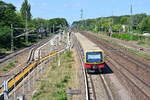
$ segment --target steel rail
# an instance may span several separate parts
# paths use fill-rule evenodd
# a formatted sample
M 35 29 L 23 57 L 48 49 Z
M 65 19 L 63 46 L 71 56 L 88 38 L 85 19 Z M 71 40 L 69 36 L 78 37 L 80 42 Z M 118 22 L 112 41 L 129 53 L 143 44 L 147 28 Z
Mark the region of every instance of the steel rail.
M 89 100 L 90 100 L 90 98 L 88 86 L 88 82 L 87 75 L 85 71 L 83 65 L 84 67 L 83 59 L 81 55 L 82 55 L 81 52 L 81 50 L 79 49 L 81 49 L 78 41 L 76 37 L 73 35 L 73 38 L 76 50 L 77 50 L 77 53 L 79 57 L 81 63 L 83 75 L 84 75 L 84 79 L 85 89 L 85 94 L 86 98 L 84 99 Z
M 132 57 L 128 54 L 125 54 L 122 50 L 118 50 L 115 48 L 114 50 L 114 47 L 110 46 L 112 45 L 107 44 L 105 39 L 101 39 L 104 41 L 102 41 L 97 37 L 88 33 L 86 34 L 85 34 L 82 32 L 83 35 L 87 37 L 88 37 L 87 34 L 88 34 L 93 38 L 95 38 L 95 41 L 99 42 L 103 44 L 104 47 L 105 45 L 105 49 L 106 48 L 112 52 L 113 52 L 118 55 L 122 57 L 130 62 L 134 63 L 136 65 L 141 68 L 146 69 L 144 70 L 150 72 L 150 65 L 144 63 L 139 61 L 136 59 Z
M 130 71 L 126 68 L 125 67 L 125 66 L 121 64 L 121 63 L 116 60 L 114 61 L 121 66 L 123 67 L 120 67 L 125 69 L 123 70 L 125 70 L 131 74 L 131 75 L 137 79 L 142 83 L 149 88 L 150 87 L 149 83 L 147 83 L 135 75 Z M 112 63 L 112 60 L 111 61 L 110 63 L 121 72 L 122 75 L 126 77 L 129 81 L 130 82 L 140 91 L 147 97 L 149 98 L 149 96 L 135 84 L 130 78 L 116 67 L 116 65 Z M 95 37 L 95 41 L 102 43 L 104 44 L 102 46 L 98 45 L 99 47 L 103 48 L 103 50 L 111 51 L 115 53 L 115 49 L 114 51 L 107 48 L 108 47 L 106 43 L 100 42 L 100 40 L 97 40 Z M 108 55 L 106 55 L 110 58 L 109 59 L 113 59 Z M 110 48 L 114 49 L 111 47 L 110 47 Z M 119 56 L 123 57 L 120 55 L 119 55 Z M 86 35 L 86 37 L 87 37 L 87 36 Z M 92 39 L 92 41 L 93 41 L 93 40 Z
M 36 68 L 36 66 L 40 64 L 42 62 L 52 57 L 57 55 L 57 54 L 65 51 L 66 49 L 66 48 L 59 51 L 55 51 L 51 53 L 46 56 L 34 61 L 35 62 L 29 63 L 31 61 L 29 60 L 28 59 L 28 64 L 23 70 L 23 71 L 18 72 L 18 73 L 15 77 L 9 78 L 11 79 L 7 80 L 8 82 L 9 94 L 13 89 L 14 84 L 17 85 L 22 81 L 22 78 L 27 77 L 29 73 L 33 71 L 34 68 Z M 3 89 L 4 88 L 0 87 L 0 98 L 3 98 Z M 31 50 L 31 53 L 29 57 L 30 60 L 32 56 L 36 48 L 35 48 Z
M 108 95 L 108 100 L 114 100 L 112 93 L 105 79 L 104 75 L 99 75 L 99 77 L 102 81 L 104 87 L 106 91 L 107 97 Z
M 35 44 L 33 44 L 29 47 L 23 49 L 17 50 L 13 53 L 12 53 L 1 59 L 0 60 L 0 65 L 4 62 L 14 57 L 15 56 L 16 56 L 30 49 L 34 48 L 34 46 L 35 46 L 39 45 L 37 46 L 45 44 L 47 41 L 47 39 L 44 40 L 39 42 Z M 51 38 L 53 38 L 55 36 L 53 35 Z M 44 41 L 44 42 L 43 43 L 43 41 Z
M 92 76 L 86 72 L 84 67 L 82 67 L 84 72 L 86 73 L 84 75 L 85 79 L 86 93 L 86 100 L 98 100 L 96 96 L 95 88 L 94 83 L 92 79 Z M 108 86 L 106 81 L 105 80 L 103 75 L 98 75 L 101 80 L 106 91 L 106 93 L 108 97 L 109 100 L 114 100 L 112 94 L 112 93 Z M 82 51 L 83 52 L 81 49 L 82 48 L 80 44 L 76 38 L 75 36 L 76 49 L 78 53 L 78 55 L 80 58 L 80 60 L 82 64 L 82 66 L 84 66 L 83 55 Z
M 115 53 L 117 55 L 121 57 L 123 57 L 120 52 L 120 54 L 119 55 L 117 50 L 117 53 L 115 49 L 114 51 L 112 47 L 109 46 L 108 46 L 109 45 L 104 42 L 102 42 L 95 37 L 95 41 L 93 40 L 91 40 L 95 42 L 96 41 L 102 44 L 103 45 L 98 44 L 99 47 L 103 48 L 103 50 L 104 50 Z M 149 83 L 146 82 L 138 77 L 133 73 L 125 67 L 126 66 L 121 64 L 121 66 L 122 66 L 130 73 L 136 78 L 144 84 L 145 86 L 150 87 Z M 126 59 L 129 61 L 131 61 L 129 59 L 125 58 Z M 119 62 L 116 60 L 117 63 L 121 63 Z M 107 56 L 111 57 L 108 55 L 107 55 Z M 145 71 L 147 71 L 146 68 Z M 109 47 L 109 49 L 107 48 Z M 87 36 L 86 35 L 86 37 L 87 37 Z M 111 48 L 111 51 L 110 49 Z M 140 66 L 140 68 L 141 68 L 141 67 Z
M 128 81 L 132 83 L 142 94 L 145 94 L 143 95 L 150 99 L 150 96 L 146 93 L 138 86 L 136 86 L 138 85 L 134 83 L 128 76 L 129 75 L 124 74 L 124 73 L 122 70 L 118 69 L 119 68 L 115 66 L 117 65 L 112 62 L 112 59 L 110 56 L 109 59 L 111 59 L 111 61 L 108 63 L 112 63 L 110 64 L 113 65 L 125 78 L 129 80 Z M 119 66 L 123 66 L 124 67 L 123 65 L 116 61 L 115 61 Z M 150 86 L 147 85 L 149 84 L 146 84 L 146 86 L 147 86 L 150 87 Z M 142 84 L 143 83 L 145 85 L 143 82 L 140 80 Z M 124 69 L 128 71 L 128 70 L 124 68 Z M 129 71 L 129 73 L 130 73 L 130 72 Z M 132 74 L 132 73 L 131 72 L 131 74 Z

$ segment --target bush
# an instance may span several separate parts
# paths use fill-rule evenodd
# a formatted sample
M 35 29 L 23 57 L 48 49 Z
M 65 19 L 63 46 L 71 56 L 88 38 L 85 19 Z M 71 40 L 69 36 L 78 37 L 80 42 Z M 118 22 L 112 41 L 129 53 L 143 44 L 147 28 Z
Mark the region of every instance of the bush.
M 65 56 L 70 58 L 71 56 L 72 58 L 72 52 L 71 51 L 67 51 L 66 53 L 65 51 Z
M 67 100 L 67 95 L 64 89 L 60 89 L 60 90 L 54 93 L 54 95 L 56 98 L 56 100 Z
M 10 62 L 8 65 L 3 68 L 3 71 L 7 71 L 14 67 L 15 67 L 16 63 L 17 62 Z
M 122 34 L 112 34 L 112 37 L 116 38 L 127 41 L 132 41 L 130 40 L 135 41 L 140 40 L 140 37 L 132 34 L 124 33 Z

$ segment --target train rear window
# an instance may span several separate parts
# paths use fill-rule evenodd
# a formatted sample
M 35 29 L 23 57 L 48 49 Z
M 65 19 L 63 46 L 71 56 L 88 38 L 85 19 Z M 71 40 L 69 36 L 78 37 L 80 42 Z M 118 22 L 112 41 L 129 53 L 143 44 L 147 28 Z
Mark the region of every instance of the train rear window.
M 97 62 L 95 63 L 102 62 L 102 52 L 87 52 L 86 55 L 86 62 L 92 63 Z

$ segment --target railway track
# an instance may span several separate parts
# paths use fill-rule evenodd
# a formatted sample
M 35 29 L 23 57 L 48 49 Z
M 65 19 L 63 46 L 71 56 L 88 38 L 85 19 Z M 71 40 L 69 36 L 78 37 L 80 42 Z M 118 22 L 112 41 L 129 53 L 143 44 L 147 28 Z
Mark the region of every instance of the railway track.
M 120 70 L 117 66 L 116 68 L 117 65 L 119 66 L 123 66 L 121 64 L 117 63 L 116 63 L 111 59 L 113 58 L 108 58 L 112 60 L 111 61 L 110 60 L 109 65 L 113 65 L 111 66 L 115 67 L 115 69 L 117 69 L 120 74 L 128 80 L 126 81 L 128 81 L 133 84 L 133 85 L 137 90 L 138 88 L 138 92 L 139 90 L 141 94 L 142 92 L 143 96 L 144 94 L 145 100 L 149 100 L 150 98 L 149 93 L 149 89 L 144 89 L 146 88 L 142 86 L 138 86 L 133 80 L 134 79 L 132 79 L 128 76 L 129 74 L 124 73 L 124 70 Z M 139 83 L 138 80 L 137 83 Z M 144 82 L 144 84 L 145 84 L 145 83 Z M 146 85 L 147 87 L 147 84 Z
M 96 76 L 98 80 L 94 81 L 94 75 L 90 74 L 88 74 L 85 70 L 83 66 L 84 66 L 83 55 L 83 53 L 82 48 L 80 44 L 74 35 L 74 41 L 77 52 L 80 59 L 81 65 L 83 70 L 84 78 L 85 88 L 85 92 L 86 98 L 84 99 L 89 100 L 98 100 L 102 97 L 99 97 L 99 93 L 96 92 L 97 87 L 95 85 L 96 83 L 101 84 L 102 84 L 102 85 L 101 89 L 103 86 L 104 92 L 105 90 L 104 96 L 105 94 L 107 99 L 105 100 L 113 100 L 113 97 L 110 89 L 105 80 L 104 76 L 100 74 L 96 75 Z
M 22 71 L 20 71 L 12 78 L 11 78 L 7 81 L 8 83 L 8 92 L 10 95 L 13 89 L 14 91 L 14 86 L 18 86 L 23 80 L 24 79 L 28 76 L 29 76 L 29 74 L 33 72 L 33 71 L 38 65 L 44 61 L 45 61 L 50 58 L 58 54 L 59 53 L 63 52 L 65 49 L 64 50 L 56 51 L 52 52 L 46 56 L 42 57 L 38 59 L 34 59 L 35 53 L 36 50 L 38 49 L 38 55 L 40 55 L 40 49 L 37 48 L 41 48 L 42 46 L 42 44 L 39 44 L 39 45 L 31 49 L 33 50 L 30 51 L 30 55 L 26 64 L 26 68 L 25 66 Z M 3 100 L 4 98 L 4 94 L 2 94 L 2 91 L 5 89 L 1 87 L 0 88 L 0 100 Z
M 150 65 L 142 62 L 143 61 L 138 61 L 140 60 L 136 59 L 127 52 L 122 50 L 123 49 L 117 48 L 117 47 L 106 42 L 105 41 L 104 39 L 100 39 L 93 35 L 90 35 L 90 34 L 86 32 L 88 34 L 85 34 L 85 32 L 80 32 L 84 34 L 82 35 L 84 35 L 89 38 L 90 36 L 90 40 L 91 39 L 96 41 L 93 42 L 100 43 L 108 50 L 116 54 L 129 61 L 130 62 L 131 62 L 141 68 L 145 70 L 146 71 L 150 72 Z
M 22 53 L 27 51 L 31 49 L 32 51 L 32 49 L 45 43 L 49 40 L 47 39 L 43 39 L 45 40 L 41 40 L 40 42 L 34 44 L 29 47 L 15 51 L 16 52 L 12 53 L 1 59 L 0 60 L 0 67 L 4 62 L 8 61 L 14 57 L 15 57 L 21 54 Z M 53 37 L 53 36 L 52 35 L 52 37 Z
M 22 64 L 17 65 L 12 69 L 4 73 L 1 73 L 0 76 L 0 85 L 1 85 L 3 80 L 9 80 L 7 79 L 11 78 L 12 75 L 15 75 L 13 74 L 18 72 L 18 70 L 24 69 L 22 68 L 35 60 L 31 57 L 35 54 L 33 53 L 34 51 L 35 50 L 39 47 L 48 42 L 50 40 L 47 38 L 45 39 L 40 41 L 35 44 L 31 45 L 31 46 L 16 52 L 17 53 L 13 53 L 8 56 L 5 58 L 0 60 L 0 66 L 4 66 L 6 64 L 10 62 L 12 62 L 11 59 L 16 58 L 18 59 L 17 55 L 18 56 L 24 54 L 25 52 L 29 52 L 30 53 L 26 53 L 28 54 L 24 56 L 27 56 L 28 55 L 28 59 L 23 62 L 24 63 L 20 62 Z M 50 39 L 54 37 L 54 34 L 51 38 L 50 36 Z
M 103 97 L 103 100 L 114 100 L 112 93 L 104 77 L 101 73 L 100 71 L 99 74 L 94 75 L 92 74 L 87 74 L 89 83 L 89 88 L 90 92 L 89 90 L 90 98 L 89 100 L 99 100 L 101 98 L 102 99 Z M 101 91 L 104 91 L 100 93 L 96 92 L 100 90 L 101 89 Z M 104 88 L 102 90 L 101 86 L 102 87 Z
M 141 94 L 144 95 L 145 98 L 150 99 L 150 87 L 149 78 L 145 78 L 144 74 L 143 77 L 141 72 L 140 75 L 142 76 L 140 76 L 136 74 L 136 70 L 131 70 L 130 67 L 132 67 L 134 64 L 134 66 L 138 68 L 138 70 L 142 69 L 148 75 L 149 73 L 150 66 L 146 64 L 144 64 L 141 62 L 140 62 L 134 58 L 133 58 L 129 56 L 123 52 L 122 51 L 118 51 L 115 47 L 112 47 L 112 45 L 110 45 L 104 41 L 103 41 L 99 39 L 94 36 L 87 34 L 89 33 L 85 34 L 83 31 L 82 34 L 98 45 L 98 46 L 104 50 L 105 50 L 105 54 L 106 52 L 108 59 L 109 57 L 109 62 L 108 62 L 110 66 L 112 65 L 113 67 L 111 68 L 115 67 L 114 70 L 116 70 L 116 69 L 131 83 L 136 87 L 137 91 L 140 91 Z M 132 66 L 130 65 L 132 64 L 127 65 L 129 64 L 122 64 L 120 60 L 121 59 L 123 59 L 133 64 Z M 114 60 L 114 57 L 117 56 L 117 60 Z M 141 66 L 143 65 L 144 67 Z M 116 55 L 113 55 L 114 54 Z M 119 67 L 116 67 L 117 66 Z
M 14 100 L 13 98 L 19 97 L 19 96 L 21 97 L 22 96 L 27 99 L 26 97 L 30 94 L 32 94 L 32 91 L 34 88 L 35 83 L 36 79 L 40 77 L 41 76 L 38 76 L 41 75 L 42 75 L 44 67 L 40 68 L 38 66 L 44 66 L 42 65 L 41 65 L 40 61 L 39 60 L 40 60 L 41 56 L 41 50 L 44 46 L 48 44 L 48 42 L 45 43 L 45 44 L 32 48 L 30 52 L 30 55 L 29 55 L 27 63 L 28 65 L 37 60 L 37 62 L 39 61 L 39 63 L 37 65 L 37 67 L 34 68 L 32 72 L 31 70 L 26 77 L 24 77 L 23 81 L 18 84 L 17 87 L 12 90 L 9 95 L 10 95 L 10 99 L 9 97 L 10 100 Z M 36 59 L 35 60 L 35 55 L 38 55 L 38 59 L 39 58 L 38 60 Z M 46 60 L 46 62 L 44 61 L 43 63 L 48 63 L 49 60 Z M 15 97 L 13 96 L 14 94 L 15 92 Z M 39 75 L 36 75 L 38 74 L 39 74 Z M 23 90 L 23 94 L 22 92 Z

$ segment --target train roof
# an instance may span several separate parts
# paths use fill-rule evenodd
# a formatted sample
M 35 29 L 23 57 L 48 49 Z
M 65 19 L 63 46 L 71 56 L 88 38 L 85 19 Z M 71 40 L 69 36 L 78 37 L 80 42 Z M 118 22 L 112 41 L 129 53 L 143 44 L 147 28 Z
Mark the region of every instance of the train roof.
M 80 33 L 76 33 L 75 35 L 80 43 L 82 47 L 84 52 L 95 50 L 100 51 L 104 51 L 102 49 L 97 46 L 97 45 L 92 42 L 87 38 L 81 34 Z
M 101 49 L 88 49 L 90 50 L 85 50 L 85 54 L 87 52 L 103 52 L 103 50 Z

